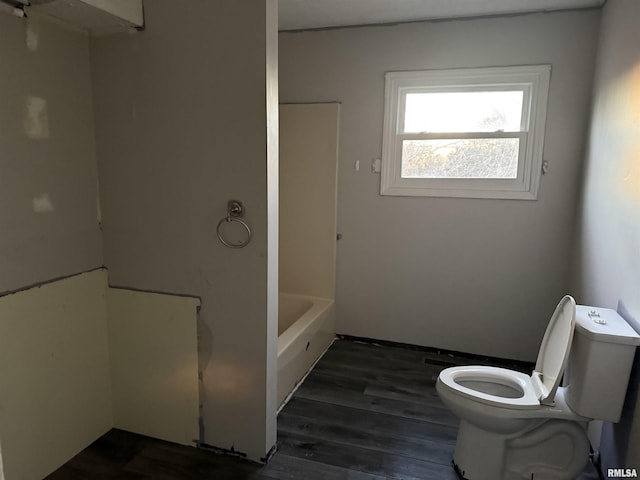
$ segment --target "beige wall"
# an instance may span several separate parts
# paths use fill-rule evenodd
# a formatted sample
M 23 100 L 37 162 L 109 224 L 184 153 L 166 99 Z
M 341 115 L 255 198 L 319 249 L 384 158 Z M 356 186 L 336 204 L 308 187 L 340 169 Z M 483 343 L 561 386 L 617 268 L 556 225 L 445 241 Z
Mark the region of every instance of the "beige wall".
M 190 446 L 198 439 L 199 429 L 196 312 L 199 300 L 194 298 L 107 288 L 107 270 L 99 269 L 0 297 L 0 440 L 0 479 L 40 479 L 55 470 L 112 427 L 118 428 Z
M 194 0 L 178 5 L 172 0 L 155 0 L 145 4 L 146 31 L 139 35 L 92 39 L 91 51 L 101 196 L 104 218 L 104 251 L 112 285 L 197 296 L 203 299 L 199 327 L 199 361 L 202 372 L 201 394 L 204 443 L 245 453 L 252 459 L 262 458 L 275 442 L 276 381 L 277 229 L 272 228 L 277 220 L 277 128 L 277 42 L 274 1 Z M 243 201 L 254 238 L 245 249 L 228 249 L 217 241 L 215 226 L 225 216 L 228 198 Z
M 113 407 L 113 426 L 117 428 L 185 445 L 195 445 L 199 437 L 199 395 L 197 349 L 197 311 L 200 301 L 195 298 L 110 288 L 107 292 L 108 332 L 110 373 Z
M 562 295 L 569 292 L 569 272 L 581 162 L 589 116 L 591 85 L 600 14 L 596 10 L 508 17 L 280 34 L 280 101 L 288 103 L 341 101 L 340 155 L 338 201 L 338 232 L 344 236 L 338 244 L 336 309 L 339 333 L 533 361 L 550 315 Z M 550 162 L 550 173 L 542 178 L 538 201 L 387 197 L 379 196 L 380 175 L 370 173 L 371 161 L 381 156 L 385 71 L 533 64 L 552 64 L 544 158 Z M 360 161 L 359 172 L 353 166 Z
M 337 186 L 337 163 L 340 105 L 335 103 L 280 105 L 280 255 L 279 270 L 280 292 L 335 299 Z
M 103 265 L 102 249 L 97 210 L 97 180 L 88 39 L 85 34 L 34 17 L 24 20 L 0 11 L 0 66 L 0 223 L 2 231 L 0 238 L 0 293 L 88 270 Z
M 4 478 L 0 470 L 0 478 L 7 480 L 35 480 L 43 478 L 66 462 L 113 426 L 108 344 L 106 296 L 107 275 L 105 270 L 95 270 L 0 298 L 0 443 Z
M 576 264 L 576 282 L 581 302 L 616 309 L 640 330 L 640 70 L 640 3 L 635 0 L 610 0 L 604 9 L 596 72 L 592 122 L 584 181 L 581 221 L 578 237 L 579 254 Z M 602 447 L 603 468 L 640 468 L 640 357 L 638 357 L 632 376 L 627 404 L 621 423 L 614 428 L 605 424 Z

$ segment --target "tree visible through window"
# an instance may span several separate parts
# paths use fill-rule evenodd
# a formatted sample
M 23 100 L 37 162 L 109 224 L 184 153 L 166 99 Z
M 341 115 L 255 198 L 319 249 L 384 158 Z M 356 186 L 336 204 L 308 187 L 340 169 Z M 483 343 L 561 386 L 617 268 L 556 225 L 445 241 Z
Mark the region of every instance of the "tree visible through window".
M 471 139 L 467 140 L 408 140 L 403 142 L 401 178 L 517 178 L 518 144 L 518 139 Z

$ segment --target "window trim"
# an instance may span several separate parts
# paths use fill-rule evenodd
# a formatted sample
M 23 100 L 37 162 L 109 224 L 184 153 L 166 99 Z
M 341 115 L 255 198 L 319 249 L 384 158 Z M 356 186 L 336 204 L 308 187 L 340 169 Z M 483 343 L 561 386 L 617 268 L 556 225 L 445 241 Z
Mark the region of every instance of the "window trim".
M 537 200 L 542 162 L 547 103 L 551 66 L 547 65 L 523 66 L 392 72 L 385 73 L 385 105 L 380 195 L 510 199 Z M 522 127 L 527 129 L 519 132 L 429 133 L 401 133 L 404 120 L 405 101 L 407 93 L 431 92 L 504 90 L 505 88 L 523 91 L 525 95 L 523 107 Z M 518 174 L 516 179 L 401 178 L 402 159 L 402 141 L 410 139 L 442 139 L 446 138 L 519 138 L 520 151 L 518 161 Z

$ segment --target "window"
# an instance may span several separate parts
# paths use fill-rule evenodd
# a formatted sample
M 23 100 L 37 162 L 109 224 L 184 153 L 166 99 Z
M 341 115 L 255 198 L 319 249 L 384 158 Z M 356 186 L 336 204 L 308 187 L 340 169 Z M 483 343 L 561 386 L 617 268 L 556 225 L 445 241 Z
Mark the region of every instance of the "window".
M 381 186 L 381 194 L 390 195 L 486 198 L 536 199 L 542 162 L 542 156 L 550 65 L 428 71 L 390 72 L 386 73 L 386 91 Z

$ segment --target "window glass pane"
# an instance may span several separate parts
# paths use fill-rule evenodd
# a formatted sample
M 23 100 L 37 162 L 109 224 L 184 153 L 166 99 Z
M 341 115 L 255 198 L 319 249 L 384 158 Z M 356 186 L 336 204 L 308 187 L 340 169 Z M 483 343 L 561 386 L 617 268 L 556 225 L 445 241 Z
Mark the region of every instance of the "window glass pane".
M 438 132 L 475 132 L 520 131 L 524 95 L 523 91 L 479 91 L 473 92 L 410 93 L 406 94 L 404 125 L 403 133 Z
M 401 178 L 473 178 L 496 179 L 517 179 L 519 144 L 519 138 L 485 138 L 483 139 L 449 139 L 427 140 L 403 140 L 402 155 Z

